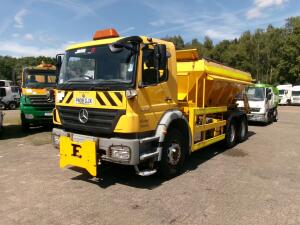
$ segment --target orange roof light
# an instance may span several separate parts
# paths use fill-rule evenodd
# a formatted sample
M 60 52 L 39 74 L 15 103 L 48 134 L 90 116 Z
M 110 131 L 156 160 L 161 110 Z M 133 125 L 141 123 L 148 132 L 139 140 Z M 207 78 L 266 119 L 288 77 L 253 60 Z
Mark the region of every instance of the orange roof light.
M 96 31 L 93 37 L 93 40 L 98 40 L 102 39 L 109 38 L 119 37 L 119 35 L 115 29 L 111 28 L 111 29 L 100 30 Z

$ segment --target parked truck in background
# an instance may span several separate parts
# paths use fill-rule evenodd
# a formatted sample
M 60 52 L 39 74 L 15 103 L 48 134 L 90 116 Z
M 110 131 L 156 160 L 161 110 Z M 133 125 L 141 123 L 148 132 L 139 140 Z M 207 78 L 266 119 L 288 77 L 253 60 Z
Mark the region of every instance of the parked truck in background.
M 0 105 L 0 109 L 15 109 L 19 106 L 20 102 L 20 88 L 17 86 L 13 86 L 13 82 L 9 80 L 0 80 L 0 98 L 1 100 Z
M 300 85 L 296 85 L 292 87 L 292 92 L 291 103 L 295 105 L 299 105 L 300 103 Z
M 292 90 L 292 85 L 290 84 L 287 84 L 283 85 L 278 85 L 277 88 L 279 92 L 279 105 L 287 105 L 291 104 Z
M 238 109 L 234 97 L 252 82 L 251 75 L 204 59 L 200 60 L 196 50 L 190 50 L 176 51 L 173 43 L 144 36 L 120 37 L 114 29 L 110 29 L 96 32 L 92 41 L 72 45 L 66 50 L 61 69 L 57 88 L 53 122 L 58 127 L 53 129 L 52 135 L 53 143 L 60 151 L 60 164 L 62 168 L 68 165 L 84 168 L 93 176 L 97 176 L 99 165 L 104 161 L 134 166 L 137 174 L 144 176 L 153 174 L 158 170 L 163 177 L 171 177 L 179 173 L 185 159 L 189 154 L 213 143 L 223 141 L 227 147 L 231 147 L 247 138 L 248 125 L 246 113 Z M 58 66 L 62 58 L 58 57 Z
M 20 109 L 21 113 L 22 128 L 27 129 L 32 125 L 39 125 L 52 124 L 52 113 L 54 106 L 54 90 L 56 86 L 57 78 L 56 71 L 56 67 L 53 65 L 43 63 L 37 66 L 33 66 L 24 68 L 22 74 L 22 91 Z
M 272 122 L 277 121 L 278 113 L 277 108 L 279 100 L 279 93 L 277 88 L 272 86 L 273 85 L 265 84 L 255 84 L 246 88 L 246 93 L 247 95 L 250 108 L 250 112 L 248 115 L 248 121 L 268 123 Z M 239 106 L 241 106 L 244 104 L 242 102 L 238 102 Z
M 13 86 L 13 82 L 10 80 L 0 80 L 0 87 L 6 87 Z

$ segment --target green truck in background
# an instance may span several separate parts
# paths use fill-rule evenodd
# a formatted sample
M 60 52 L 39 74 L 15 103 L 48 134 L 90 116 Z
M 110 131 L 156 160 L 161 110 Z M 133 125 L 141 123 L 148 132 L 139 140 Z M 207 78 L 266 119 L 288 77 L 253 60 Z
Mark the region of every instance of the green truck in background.
M 37 66 L 29 67 L 24 68 L 22 74 L 22 92 L 20 102 L 21 120 L 23 129 L 28 129 L 32 125 L 47 125 L 52 124 L 52 119 L 54 104 L 54 90 L 56 87 L 57 76 L 56 73 L 56 67 L 53 65 L 43 63 Z

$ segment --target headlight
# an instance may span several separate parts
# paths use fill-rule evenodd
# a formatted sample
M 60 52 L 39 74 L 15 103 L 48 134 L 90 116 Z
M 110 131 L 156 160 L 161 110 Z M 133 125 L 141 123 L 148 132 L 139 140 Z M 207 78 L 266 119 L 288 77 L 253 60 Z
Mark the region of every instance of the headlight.
M 129 161 L 130 157 L 130 148 L 128 146 L 124 146 L 122 145 L 120 146 L 111 146 L 110 149 L 111 157 L 119 160 L 125 161 Z
M 25 114 L 25 118 L 28 119 L 33 119 L 34 118 L 33 114 Z
M 126 90 L 125 94 L 126 94 L 127 99 L 131 99 L 135 97 L 136 95 L 137 97 L 137 91 L 134 89 L 128 89 L 130 90 Z
M 56 134 L 52 133 L 52 143 L 57 149 L 59 147 L 60 141 L 60 136 Z

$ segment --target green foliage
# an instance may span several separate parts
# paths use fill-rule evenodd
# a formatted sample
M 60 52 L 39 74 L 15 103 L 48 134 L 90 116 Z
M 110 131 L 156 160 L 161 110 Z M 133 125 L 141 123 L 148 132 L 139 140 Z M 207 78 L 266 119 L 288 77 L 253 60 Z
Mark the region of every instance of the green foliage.
M 0 56 L 0 79 L 5 79 L 12 80 L 14 75 L 18 81 L 19 80 L 21 79 L 22 68 L 23 68 L 27 66 L 35 66 L 39 65 L 43 61 L 46 63 L 54 64 L 55 66 L 55 58 L 43 57 L 42 56 L 38 57 L 27 57 L 17 58 L 6 56 Z
M 271 24 L 265 30 L 259 29 L 252 33 L 249 31 L 244 32 L 239 38 L 231 41 L 227 40 L 224 40 L 215 45 L 209 37 L 205 37 L 203 44 L 197 39 L 193 39 L 190 43 L 185 43 L 180 35 L 172 37 L 167 37 L 166 39 L 174 42 L 177 49 L 185 49 L 194 48 L 198 50 L 200 57 L 209 58 L 220 62 L 226 65 L 242 70 L 246 71 L 251 73 L 253 78 L 264 83 L 276 84 L 283 83 L 300 83 L 300 17 L 294 17 L 287 19 L 285 26 L 282 28 L 274 28 Z

